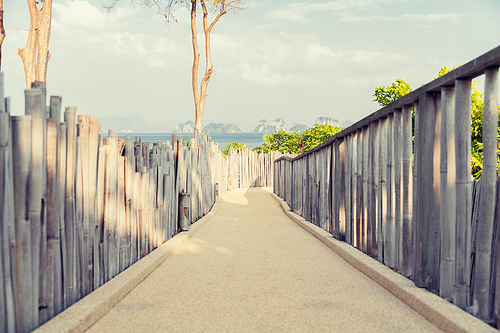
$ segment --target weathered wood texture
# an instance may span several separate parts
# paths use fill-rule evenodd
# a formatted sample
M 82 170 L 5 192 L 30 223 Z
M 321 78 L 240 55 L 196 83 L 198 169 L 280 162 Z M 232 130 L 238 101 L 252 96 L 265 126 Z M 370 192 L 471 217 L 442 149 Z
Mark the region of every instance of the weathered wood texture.
M 9 101 L 3 97 L 3 76 L 0 72 L 0 332 L 30 332 L 99 287 L 182 230 L 208 213 L 217 199 L 231 189 L 252 186 L 273 186 L 274 159 L 283 155 L 278 153 L 260 154 L 250 151 L 233 151 L 225 158 L 207 134 L 196 133 L 191 145 L 173 136 L 173 141 L 150 144 L 137 137 L 134 142 L 130 136 L 120 140 L 112 129 L 104 139 L 96 116 L 78 115 L 75 107 L 66 107 L 64 114 L 65 123 L 61 123 L 61 97 L 52 96 L 47 108 L 44 86 L 26 91 L 26 116 L 11 117 L 8 111 Z M 292 186 L 286 189 L 291 196 Z M 323 183 L 322 192 L 328 192 Z
M 274 192 L 284 199 L 297 214 L 328 231 L 335 237 L 345 232 L 345 241 L 413 280 L 417 286 L 426 288 L 486 321 L 494 321 L 496 326 L 500 326 L 500 293 L 495 293 L 500 287 L 500 267 L 497 253 L 498 223 L 500 219 L 498 180 L 497 176 L 498 70 L 500 63 L 500 46 L 493 50 L 461 67 L 431 82 L 360 120 L 316 147 L 294 158 L 282 157 L 274 161 Z M 472 182 L 471 169 L 471 79 L 485 74 L 485 100 L 483 126 L 483 175 L 480 182 Z M 324 152 L 330 150 L 331 159 L 324 158 Z M 345 148 L 340 149 L 340 141 Z

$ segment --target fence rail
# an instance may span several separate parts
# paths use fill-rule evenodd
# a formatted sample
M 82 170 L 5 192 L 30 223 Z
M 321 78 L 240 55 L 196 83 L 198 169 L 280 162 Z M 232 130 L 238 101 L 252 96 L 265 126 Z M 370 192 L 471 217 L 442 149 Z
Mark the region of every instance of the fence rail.
M 60 122 L 61 112 L 61 97 L 52 96 L 47 107 L 44 84 L 37 84 L 35 88 L 26 90 L 26 116 L 11 116 L 9 102 L 3 95 L 3 74 L 0 73 L 0 102 L 0 128 L 0 332 L 27 332 L 31 331 L 111 279 L 180 231 L 206 214 L 219 197 L 229 190 L 241 187 L 258 186 L 273 186 L 273 160 L 282 154 L 260 155 L 250 151 L 234 152 L 228 157 L 223 157 L 207 134 L 195 133 L 189 144 L 173 135 L 171 142 L 154 143 L 150 152 L 149 144 L 138 137 L 127 136 L 124 141 L 117 139 L 116 131 L 111 130 L 104 139 L 96 116 L 78 115 L 75 107 L 67 107 L 64 112 L 64 122 Z
M 463 309 L 470 310 L 479 318 L 499 325 L 500 297 L 495 297 L 495 289 L 500 290 L 496 251 L 497 227 L 500 208 L 497 181 L 498 69 L 500 65 L 500 46 L 489 52 L 429 83 L 373 113 L 335 135 L 319 146 L 294 158 L 282 157 L 275 161 L 275 193 L 284 199 L 297 214 L 330 232 L 337 238 L 345 241 L 413 280 L 418 287 L 424 287 L 441 295 Z M 471 79 L 485 74 L 485 95 L 483 127 L 483 174 L 479 185 L 471 179 Z M 412 127 L 412 109 L 416 117 Z

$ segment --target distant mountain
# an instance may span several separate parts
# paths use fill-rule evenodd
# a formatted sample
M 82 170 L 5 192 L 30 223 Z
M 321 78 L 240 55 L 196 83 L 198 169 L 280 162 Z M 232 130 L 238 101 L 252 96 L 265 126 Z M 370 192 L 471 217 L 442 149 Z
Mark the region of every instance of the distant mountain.
M 248 133 L 253 131 L 254 125 L 251 123 L 247 121 L 243 120 L 239 120 L 231 122 L 235 124 L 235 125 L 239 127 L 242 131 L 243 132 Z
M 241 133 L 242 131 L 239 127 L 234 124 L 224 123 L 214 123 L 212 122 L 204 127 L 202 131 L 204 133 Z
M 288 130 L 291 132 L 301 132 L 306 130 L 307 128 L 308 130 L 308 126 L 304 125 L 305 124 L 294 123 L 290 129 Z
M 271 120 L 263 119 L 259 121 L 257 126 L 253 129 L 253 132 L 260 133 L 276 133 L 281 130 L 286 130 L 285 126 L 285 122 L 282 119 L 278 118 L 275 121 Z
M 341 127 L 340 121 L 336 118 L 332 117 L 318 117 L 316 120 L 315 124 L 317 124 L 322 125 L 327 124 L 334 127 Z
M 190 120 L 183 123 L 178 124 L 174 130 L 174 133 L 194 133 L 194 122 Z
M 346 128 L 352 125 L 353 124 L 355 124 L 351 121 L 345 121 L 341 123 L 341 127 Z
M 120 116 L 102 117 L 99 118 L 99 122 L 101 125 L 102 132 L 105 133 L 110 129 L 114 129 L 118 132 L 139 133 L 162 133 L 171 132 L 173 128 L 178 121 L 174 120 L 167 121 L 163 123 L 159 122 L 152 125 L 148 123 L 144 117 L 140 114 L 136 112 L 133 112 L 124 117 Z

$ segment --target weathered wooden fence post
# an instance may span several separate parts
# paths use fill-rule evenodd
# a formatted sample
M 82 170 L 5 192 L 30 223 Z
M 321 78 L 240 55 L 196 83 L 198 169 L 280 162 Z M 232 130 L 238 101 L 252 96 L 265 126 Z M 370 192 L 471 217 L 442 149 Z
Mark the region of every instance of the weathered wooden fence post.
M 394 135 L 393 139 L 394 145 L 394 200 L 394 227 L 395 225 L 394 234 L 394 265 L 397 271 L 401 271 L 402 251 L 403 244 L 402 231 L 402 165 L 403 153 L 402 130 L 402 110 L 395 110 L 394 114 L 393 131 Z
M 386 168 L 387 173 L 386 176 L 386 192 L 387 198 L 386 222 L 384 244 L 384 250 L 386 251 L 384 254 L 385 264 L 390 267 L 395 267 L 395 258 L 396 254 L 395 249 L 395 236 L 394 213 L 394 163 L 393 165 L 394 157 L 394 134 L 393 130 L 394 116 L 392 113 L 387 116 L 387 141 L 386 150 L 387 154 L 386 161 L 387 161 Z
M 16 332 L 17 317 L 16 314 L 17 284 L 18 262 L 16 258 L 17 254 L 15 216 L 13 150 L 11 116 L 10 118 L 9 110 L 5 107 L 3 93 L 3 73 L 0 71 L 0 273 L 2 276 L 0 279 L 0 285 L 2 290 L 0 293 L 0 310 L 3 311 L 0 315 L 0 330 L 7 332 Z M 31 140 L 28 136 L 25 140 Z
M 32 295 L 36 301 L 34 303 L 34 318 L 35 328 L 39 324 L 39 304 L 41 281 L 42 277 L 39 270 L 44 267 L 40 265 L 42 257 L 42 242 L 41 244 L 42 235 L 47 235 L 45 230 L 46 226 L 43 213 L 45 208 L 44 189 L 45 168 L 44 159 L 45 144 L 44 139 L 44 133 L 45 107 L 43 91 L 39 88 L 25 90 L 25 114 L 32 116 L 32 143 L 31 147 L 32 163 L 37 166 L 31 170 L 29 194 L 31 239 L 32 265 L 33 284 Z
M 378 195 L 379 195 L 378 204 L 378 260 L 383 263 L 387 264 L 387 255 L 388 251 L 386 248 L 387 244 L 385 243 L 387 235 L 386 231 L 387 229 L 387 218 L 388 200 L 387 190 L 388 192 L 387 183 L 387 166 L 388 164 L 387 159 L 388 143 L 387 139 L 388 135 L 387 125 L 388 121 L 386 117 L 379 120 L 379 142 L 380 146 L 379 153 L 379 188 Z
M 67 265 L 68 301 L 67 305 L 70 306 L 77 301 L 76 273 L 75 240 L 75 224 L 76 220 L 75 211 L 75 169 L 76 121 L 76 107 L 67 107 L 65 113 L 66 131 L 67 129 L 66 150 L 67 150 L 66 157 L 67 164 L 66 169 L 66 189 L 65 193 L 66 197 L 65 204 L 65 220 Z
M 372 257 L 378 258 L 378 245 L 377 241 L 378 225 L 378 213 L 377 215 L 378 204 L 379 171 L 379 150 L 380 146 L 379 137 L 379 121 L 370 123 L 369 132 L 370 139 L 369 146 L 369 154 L 368 158 L 369 163 L 368 206 L 368 214 L 367 239 L 370 246 L 367 249 Z
M 32 261 L 38 260 L 38 257 L 33 257 L 32 247 L 36 244 L 31 238 L 38 236 L 32 234 L 31 230 L 30 211 L 30 197 L 29 190 L 31 181 L 32 161 L 32 116 L 14 116 L 12 119 L 12 132 L 13 150 L 15 213 L 16 255 L 17 260 L 16 264 L 17 306 L 18 314 L 17 330 L 20 332 L 30 332 L 38 326 L 38 294 L 35 299 L 34 289 L 38 287 L 38 281 L 34 279 Z
M 187 231 L 189 228 L 189 205 L 190 197 L 188 193 L 180 193 L 179 196 L 179 226 L 181 231 Z
M 414 273 L 415 277 L 415 284 L 419 287 L 423 287 L 436 292 L 439 288 L 439 255 L 440 243 L 440 193 L 439 189 L 440 177 L 440 136 L 439 138 L 441 106 L 440 93 L 425 93 L 420 96 L 419 132 L 417 158 L 419 176 L 417 186 L 416 245 L 416 253 Z
M 363 127 L 362 146 L 362 194 L 361 217 L 362 230 L 361 234 L 362 246 L 362 251 L 370 255 L 372 254 L 368 251 L 368 247 L 372 245 L 368 241 L 368 232 L 367 228 L 368 224 L 368 179 L 370 171 L 369 170 L 369 150 L 370 136 L 369 126 Z
M 412 171 L 412 105 L 405 105 L 402 110 L 402 229 L 401 238 L 402 236 L 401 252 L 402 256 L 400 262 L 401 273 L 407 277 L 411 276 L 413 272 L 412 239 L 412 230 L 411 226 L 412 216 Z
M 352 134 L 350 134 L 344 138 L 345 150 L 345 236 L 345 240 L 348 244 L 352 244 L 352 188 L 351 190 L 352 183 L 351 179 L 352 171 L 352 157 L 353 153 L 352 146 Z
M 498 135 L 498 68 L 488 68 L 485 74 L 485 92 L 483 114 L 483 129 L 482 133 L 483 145 L 483 167 L 481 181 L 482 182 L 480 196 L 479 218 L 477 232 L 477 241 L 475 252 L 475 259 L 476 271 L 474 281 L 474 290 L 473 303 L 474 315 L 484 320 L 489 320 L 491 317 L 490 298 L 491 256 L 493 228 L 494 223 L 496 182 L 497 175 L 496 172 L 497 165 Z
M 62 306 L 62 298 L 54 297 L 56 293 L 60 297 L 62 294 L 62 280 L 61 261 L 60 242 L 59 231 L 60 233 L 59 223 L 57 175 L 57 161 L 58 153 L 57 149 L 58 145 L 57 135 L 59 124 L 59 119 L 47 119 L 47 268 L 45 276 L 47 283 L 46 309 L 40 313 L 40 323 L 44 323 L 54 316 L 55 308 L 57 302 L 59 310 Z
M 455 180 L 456 176 L 455 159 L 455 87 L 445 87 L 441 89 L 441 107 L 442 111 L 441 126 L 441 206 L 446 210 L 446 214 L 441 214 L 441 249 L 440 278 L 440 296 L 449 300 L 453 300 L 453 289 L 455 278 L 455 247 L 456 199 Z
M 456 234 L 455 273 L 454 294 L 453 296 L 454 304 L 465 310 L 469 305 L 469 278 L 470 256 L 470 244 L 469 240 L 470 232 L 471 210 L 471 176 L 470 172 L 471 162 L 471 138 L 470 134 L 471 108 L 471 80 L 457 80 L 455 83 L 455 143 L 456 165 Z M 422 126 L 419 127 L 419 131 L 424 131 L 424 125 L 422 121 Z M 423 111 L 421 109 L 421 118 L 425 118 Z M 425 174 L 419 170 L 421 175 Z

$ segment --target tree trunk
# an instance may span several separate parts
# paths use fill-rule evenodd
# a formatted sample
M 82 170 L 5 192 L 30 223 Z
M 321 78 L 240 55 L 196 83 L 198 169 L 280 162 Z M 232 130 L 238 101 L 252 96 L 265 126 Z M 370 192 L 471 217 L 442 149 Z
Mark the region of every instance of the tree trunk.
M 48 60 L 50 56 L 48 49 L 48 46 L 50 37 L 52 0 L 45 0 L 41 10 L 37 9 L 35 0 L 28 0 L 28 5 L 30 16 L 30 25 L 27 42 L 25 48 L 17 50 L 22 60 L 25 72 L 26 82 L 26 87 L 31 89 L 31 84 L 36 81 L 46 82 L 46 69 Z
M 38 51 L 36 69 L 36 81 L 46 82 L 46 74 L 48 61 L 50 57 L 50 53 L 48 49 L 50 37 L 51 27 L 52 4 L 52 0 L 45 0 L 42 9 L 38 12 L 37 23 L 38 28 L 37 33 Z
M 0 0 L 0 70 L 1 68 L 1 63 L 2 57 L 1 53 L 3 41 L 6 35 L 5 33 L 5 29 L 3 23 L 3 16 L 4 12 L 3 7 L 3 0 Z
M 196 18 L 197 0 L 191 0 L 191 23 L 192 41 L 194 57 L 193 59 L 192 76 L 192 82 L 193 92 L 195 104 L 195 131 L 197 130 L 201 132 L 201 121 L 203 112 L 200 108 L 200 100 L 198 88 L 198 78 L 199 58 L 200 56 L 197 39 Z
M 194 57 L 193 68 L 193 90 L 194 94 L 196 111 L 195 118 L 195 130 L 201 131 L 201 127 L 205 103 L 207 95 L 206 91 L 211 76 L 213 72 L 213 66 L 211 59 L 210 35 L 213 27 L 226 12 L 226 1 L 221 1 L 219 13 L 210 25 L 208 25 L 208 12 L 206 6 L 205 0 L 200 0 L 203 12 L 203 27 L 205 38 L 206 71 L 204 77 L 201 82 L 200 93 L 198 90 L 197 74 L 199 65 L 199 51 L 197 43 L 195 19 L 196 19 L 196 0 L 192 0 L 191 21 L 191 25 L 193 44 Z

